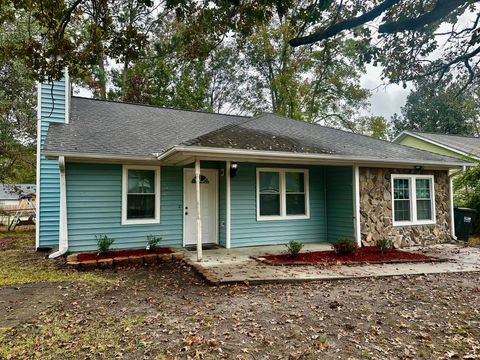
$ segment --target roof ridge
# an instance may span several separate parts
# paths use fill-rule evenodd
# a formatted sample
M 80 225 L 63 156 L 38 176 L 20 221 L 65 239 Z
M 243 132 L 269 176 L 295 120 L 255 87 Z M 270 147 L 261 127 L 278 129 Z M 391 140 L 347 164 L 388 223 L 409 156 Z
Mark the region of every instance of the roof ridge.
M 91 101 L 121 104 L 148 107 L 160 109 L 165 109 L 177 111 L 181 111 L 198 113 L 202 113 L 211 115 L 224 116 L 243 118 L 251 118 L 251 116 L 242 115 L 238 115 L 223 113 L 219 113 L 211 112 L 203 110 L 199 110 L 185 109 L 166 106 L 146 104 L 136 103 L 124 101 L 107 99 L 102 99 L 90 98 L 79 96 L 72 96 L 72 98 Z

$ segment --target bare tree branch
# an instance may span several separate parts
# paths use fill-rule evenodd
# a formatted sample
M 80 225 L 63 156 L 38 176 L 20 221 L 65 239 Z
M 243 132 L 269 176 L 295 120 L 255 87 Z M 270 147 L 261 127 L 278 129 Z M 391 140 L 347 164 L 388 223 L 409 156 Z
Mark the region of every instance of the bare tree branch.
M 303 37 L 294 38 L 288 42 L 293 47 L 295 47 L 316 42 L 330 38 L 345 30 L 359 26 L 375 19 L 381 15 L 386 10 L 400 2 L 402 0 L 386 0 L 369 11 L 357 17 L 340 22 L 320 31 L 311 34 Z
M 379 26 L 379 33 L 386 33 L 390 34 L 405 31 L 418 30 L 424 26 L 440 20 L 465 3 L 471 3 L 471 0 L 438 0 L 436 4 L 432 10 L 415 18 L 406 18 L 408 19 L 383 24 Z

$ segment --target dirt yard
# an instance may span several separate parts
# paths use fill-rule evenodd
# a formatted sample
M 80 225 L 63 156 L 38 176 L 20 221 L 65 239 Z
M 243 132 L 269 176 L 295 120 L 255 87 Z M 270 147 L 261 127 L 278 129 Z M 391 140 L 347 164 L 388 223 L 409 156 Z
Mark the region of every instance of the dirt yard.
M 178 262 L 158 267 L 80 273 L 66 269 L 62 263 L 45 260 L 33 251 L 33 234 L 10 237 L 0 234 L 0 328 L 0 358 L 29 359 L 105 358 L 148 359 L 192 358 L 211 359 L 223 358 L 236 359 L 480 359 L 480 273 L 454 274 L 330 282 L 253 286 L 242 285 L 213 287 L 207 285 L 188 268 Z

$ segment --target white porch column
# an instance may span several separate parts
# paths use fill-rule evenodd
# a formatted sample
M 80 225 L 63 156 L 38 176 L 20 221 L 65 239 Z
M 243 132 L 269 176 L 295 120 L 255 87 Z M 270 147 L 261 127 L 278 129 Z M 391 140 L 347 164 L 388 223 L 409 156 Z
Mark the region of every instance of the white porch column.
M 226 165 L 226 174 L 225 172 L 226 178 L 226 218 L 225 222 L 226 234 L 226 247 L 228 250 L 231 246 L 231 179 L 230 172 L 231 162 L 227 160 Z
M 354 221 L 355 239 L 358 246 L 361 246 L 361 239 L 360 216 L 360 188 L 359 169 L 359 165 L 354 165 L 353 171 L 354 173 L 353 180 L 354 210 Z
M 200 184 L 200 160 L 196 159 L 195 162 L 195 166 L 196 188 L 196 195 L 197 215 L 196 224 L 197 236 L 196 241 L 197 239 L 197 260 L 199 263 L 202 259 L 202 230 L 201 211 L 201 207 Z

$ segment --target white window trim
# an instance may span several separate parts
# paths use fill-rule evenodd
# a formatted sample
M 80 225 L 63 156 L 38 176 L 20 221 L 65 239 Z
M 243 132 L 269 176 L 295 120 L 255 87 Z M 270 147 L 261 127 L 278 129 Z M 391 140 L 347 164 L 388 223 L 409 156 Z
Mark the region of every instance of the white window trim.
M 256 215 L 257 221 L 293 220 L 310 219 L 309 189 L 309 169 L 284 168 L 256 168 Z M 274 215 L 270 216 L 260 215 L 260 178 L 259 176 L 260 172 L 274 172 L 279 173 L 280 207 L 280 215 Z M 286 190 L 285 173 L 289 172 L 304 173 L 305 206 L 306 208 L 306 214 L 302 215 L 286 215 Z
M 122 174 L 122 218 L 121 225 L 157 224 L 161 223 L 160 222 L 160 167 L 156 166 L 145 166 L 127 165 L 123 165 Z M 127 204 L 128 182 L 128 170 L 155 170 L 155 218 L 149 219 L 127 219 Z
M 403 174 L 392 174 L 391 179 L 391 190 L 392 212 L 392 218 L 393 226 L 427 225 L 432 224 L 436 224 L 435 195 L 434 180 L 434 175 L 425 175 Z M 395 221 L 394 181 L 396 179 L 409 179 L 410 185 L 409 189 L 410 193 L 410 210 L 412 221 Z M 417 220 L 417 208 L 416 185 L 416 179 L 429 179 L 431 188 L 431 206 L 432 220 Z

